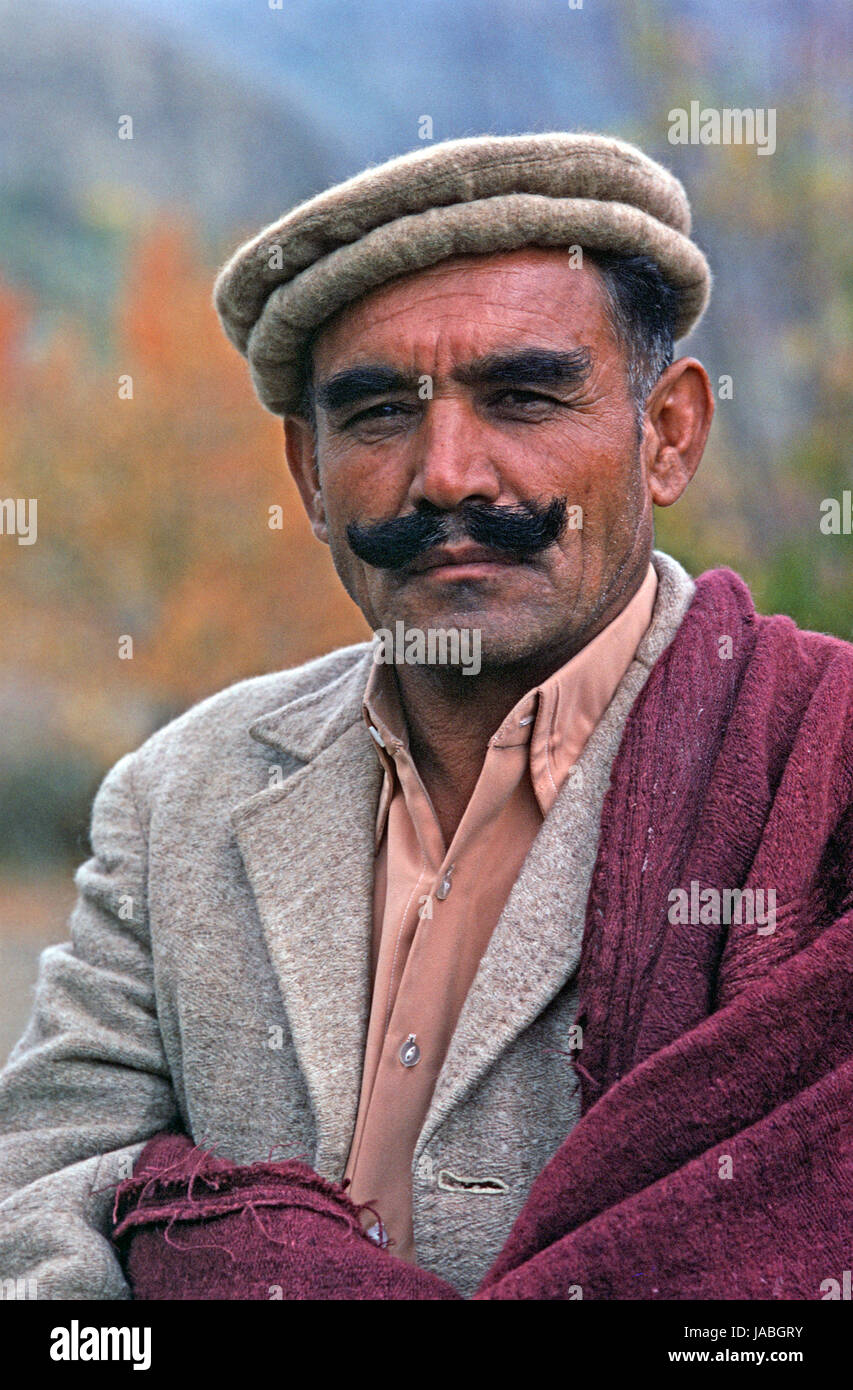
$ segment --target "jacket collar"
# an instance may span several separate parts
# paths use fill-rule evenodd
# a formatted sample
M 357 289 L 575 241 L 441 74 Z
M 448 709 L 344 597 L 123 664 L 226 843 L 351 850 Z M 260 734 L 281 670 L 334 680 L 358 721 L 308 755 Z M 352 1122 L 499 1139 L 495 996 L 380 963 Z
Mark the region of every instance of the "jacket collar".
M 256 719 L 249 727 L 249 732 L 256 740 L 289 754 L 304 762 L 310 762 L 338 739 L 349 726 L 361 719 L 362 699 L 372 663 L 372 646 L 367 642 L 345 649 L 353 656 L 346 669 L 317 690 L 311 691 Z

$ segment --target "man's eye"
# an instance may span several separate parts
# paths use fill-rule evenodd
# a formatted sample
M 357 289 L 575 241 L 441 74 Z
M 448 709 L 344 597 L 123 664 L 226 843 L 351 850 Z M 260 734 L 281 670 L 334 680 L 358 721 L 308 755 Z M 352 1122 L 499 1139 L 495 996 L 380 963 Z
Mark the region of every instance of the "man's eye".
M 396 402 L 382 402 L 365 409 L 355 414 L 346 421 L 347 426 L 375 419 L 392 419 L 397 412 L 404 410 L 403 406 Z
M 555 403 L 552 398 L 535 391 L 518 388 L 514 389 L 508 389 L 497 394 L 493 402 L 498 405 L 506 405 L 512 408 L 537 404 L 551 405 Z

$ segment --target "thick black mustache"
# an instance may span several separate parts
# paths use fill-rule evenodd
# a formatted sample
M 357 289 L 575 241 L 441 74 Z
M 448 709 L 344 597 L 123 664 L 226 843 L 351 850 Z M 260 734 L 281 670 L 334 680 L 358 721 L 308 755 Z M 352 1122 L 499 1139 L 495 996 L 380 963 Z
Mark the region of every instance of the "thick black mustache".
M 516 505 L 492 506 L 470 502 L 462 505 L 458 512 L 448 512 L 424 501 L 413 513 L 368 525 L 349 523 L 346 532 L 350 547 L 359 558 L 374 567 L 395 570 L 410 564 L 422 554 L 452 537 L 456 539 L 466 536 L 480 545 L 499 551 L 514 553 L 520 558 L 537 554 L 556 542 L 565 528 L 568 498 L 562 497 L 541 505 L 534 502 Z

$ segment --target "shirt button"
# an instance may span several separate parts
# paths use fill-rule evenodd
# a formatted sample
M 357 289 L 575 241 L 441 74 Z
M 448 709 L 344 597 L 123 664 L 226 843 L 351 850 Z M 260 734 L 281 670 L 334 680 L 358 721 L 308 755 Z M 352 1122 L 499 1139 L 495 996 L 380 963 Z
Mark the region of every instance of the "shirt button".
M 442 901 L 447 898 L 452 886 L 451 876 L 456 865 L 450 865 L 448 869 L 436 891 L 436 897 Z
M 372 1241 L 383 1248 L 387 1246 L 388 1242 L 387 1235 L 381 1221 L 373 1223 L 368 1229 L 366 1233 Z
M 413 1067 L 420 1059 L 421 1055 L 421 1051 L 415 1040 L 415 1034 L 410 1034 L 400 1049 L 399 1056 L 401 1063 L 406 1067 Z

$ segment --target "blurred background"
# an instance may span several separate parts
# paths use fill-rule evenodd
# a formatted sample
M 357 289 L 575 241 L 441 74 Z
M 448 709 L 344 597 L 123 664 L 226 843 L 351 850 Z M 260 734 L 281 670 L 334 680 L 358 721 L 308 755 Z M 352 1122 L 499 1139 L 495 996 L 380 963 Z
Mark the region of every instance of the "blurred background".
M 714 0 L 391 0 L 120 0 L 0 2 L 0 498 L 38 498 L 36 544 L 0 537 L 0 1060 L 20 1035 L 30 1008 L 39 950 L 66 937 L 74 868 L 87 854 L 90 799 L 108 766 L 188 705 L 242 677 L 290 665 L 369 634 L 298 509 L 284 466 L 281 424 L 255 401 L 244 362 L 223 336 L 210 301 L 214 272 L 238 243 L 302 198 L 418 143 L 428 115 L 434 141 L 468 134 L 567 129 L 601 130 L 636 142 L 679 174 L 693 202 L 695 232 L 716 273 L 715 295 L 703 325 L 684 348 L 704 360 L 719 394 L 716 420 L 702 468 L 684 500 L 658 517 L 658 543 L 695 573 L 725 563 L 745 576 L 761 612 L 786 611 L 799 625 L 853 639 L 853 534 L 822 534 L 820 502 L 853 488 L 847 386 L 851 378 L 850 9 L 845 0 Z M 701 107 L 776 109 L 776 152 L 761 157 L 753 146 L 670 145 L 670 109 Z M 269 507 L 284 507 L 283 528 L 269 529 Z M 133 637 L 133 659 L 120 659 L 120 638 Z

